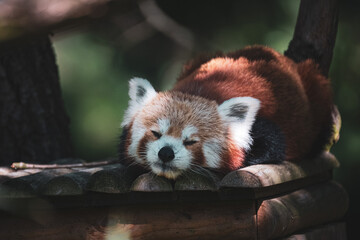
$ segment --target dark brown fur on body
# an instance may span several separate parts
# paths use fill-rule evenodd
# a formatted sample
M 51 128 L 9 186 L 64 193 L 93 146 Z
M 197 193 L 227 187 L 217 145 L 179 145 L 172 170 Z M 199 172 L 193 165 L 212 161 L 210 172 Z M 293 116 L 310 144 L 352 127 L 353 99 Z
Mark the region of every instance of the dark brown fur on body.
M 285 136 L 286 150 L 286 160 L 295 160 L 310 155 L 314 155 L 323 149 L 331 133 L 331 119 L 332 95 L 329 80 L 322 75 L 315 64 L 310 60 L 297 64 L 290 59 L 269 48 L 259 46 L 255 46 L 227 54 L 217 53 L 215 58 L 202 58 L 191 62 L 186 66 L 173 90 L 214 100 L 219 104 L 233 97 L 248 96 L 261 100 L 261 107 L 257 116 L 274 122 Z

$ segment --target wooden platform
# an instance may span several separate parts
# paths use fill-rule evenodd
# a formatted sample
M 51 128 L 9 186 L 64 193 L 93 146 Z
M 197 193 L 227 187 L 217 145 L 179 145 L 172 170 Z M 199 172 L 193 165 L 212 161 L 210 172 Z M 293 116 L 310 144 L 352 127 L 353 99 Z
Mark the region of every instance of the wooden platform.
M 189 173 L 173 181 L 148 173 L 137 176 L 119 163 L 102 167 L 43 170 L 36 169 L 16 171 L 6 168 L 0 168 L 0 239 L 278 239 L 318 239 L 318 236 L 329 236 L 321 239 L 346 239 L 345 226 L 341 221 L 348 208 L 348 196 L 342 187 L 332 180 L 332 170 L 339 165 L 335 157 L 325 152 L 321 157 L 296 164 L 288 162 L 277 165 L 255 165 L 232 172 L 225 176 L 219 176 L 211 172 Z M 62 162 L 75 162 L 80 160 L 69 159 Z

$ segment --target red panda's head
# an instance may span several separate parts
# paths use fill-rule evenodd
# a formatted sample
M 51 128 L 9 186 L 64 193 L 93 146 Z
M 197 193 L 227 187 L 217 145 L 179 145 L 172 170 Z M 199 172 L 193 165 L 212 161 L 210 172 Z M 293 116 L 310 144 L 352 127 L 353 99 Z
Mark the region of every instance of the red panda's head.
M 156 174 L 174 179 L 183 172 L 197 166 L 219 169 L 233 170 L 242 166 L 245 151 L 249 149 L 252 143 L 250 131 L 260 104 L 259 100 L 249 97 L 239 97 L 230 99 L 219 105 L 214 101 L 203 98 L 174 91 L 162 92 L 157 93 L 146 79 L 135 78 L 130 81 L 130 88 L 129 93 L 130 97 L 129 106 L 125 114 L 122 126 L 129 128 L 129 133 L 126 154 L 137 162 L 146 166 Z

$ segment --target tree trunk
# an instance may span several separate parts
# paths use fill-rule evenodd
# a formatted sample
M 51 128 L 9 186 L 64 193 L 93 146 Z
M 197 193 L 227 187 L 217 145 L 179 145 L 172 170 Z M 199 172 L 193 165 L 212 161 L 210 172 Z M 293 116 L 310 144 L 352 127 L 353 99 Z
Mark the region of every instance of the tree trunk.
M 56 159 L 71 156 L 72 152 L 69 129 L 69 119 L 66 115 L 60 89 L 58 71 L 55 60 L 54 52 L 48 37 L 36 38 L 21 44 L 13 44 L 9 46 L 1 46 L 0 55 L 0 165 L 7 165 L 15 161 L 23 161 L 35 163 L 46 163 Z

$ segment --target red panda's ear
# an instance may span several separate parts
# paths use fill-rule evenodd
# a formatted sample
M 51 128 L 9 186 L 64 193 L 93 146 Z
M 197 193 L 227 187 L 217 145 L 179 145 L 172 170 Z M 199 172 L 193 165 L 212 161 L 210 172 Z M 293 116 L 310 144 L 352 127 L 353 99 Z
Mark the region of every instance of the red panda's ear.
M 249 149 L 252 143 L 252 139 L 250 133 L 253 124 L 255 120 L 256 115 L 260 107 L 260 100 L 250 97 L 235 97 L 237 98 L 232 98 L 224 102 L 218 106 L 218 111 L 220 115 L 223 120 L 229 127 L 230 136 L 240 148 Z
M 132 78 L 129 83 L 129 95 L 130 97 L 129 106 L 125 113 L 123 122 L 122 122 L 121 126 L 123 127 L 128 125 L 134 116 L 142 107 L 153 99 L 157 94 L 157 93 L 153 87 L 150 83 L 150 82 L 145 79 L 139 78 Z
M 152 98 L 156 95 L 156 91 L 155 90 L 148 80 L 140 78 L 132 78 L 129 82 L 129 94 L 131 101 L 135 101 L 140 104 L 147 102 L 150 98 Z

